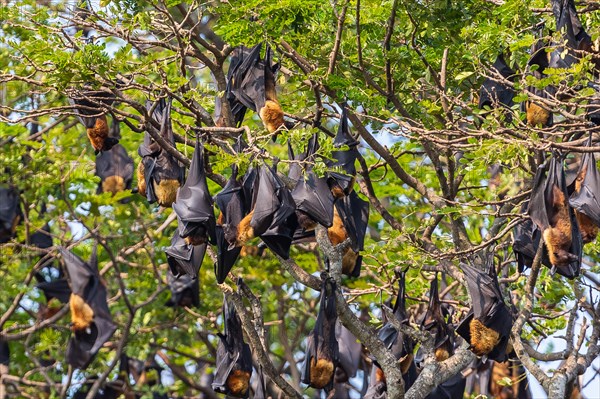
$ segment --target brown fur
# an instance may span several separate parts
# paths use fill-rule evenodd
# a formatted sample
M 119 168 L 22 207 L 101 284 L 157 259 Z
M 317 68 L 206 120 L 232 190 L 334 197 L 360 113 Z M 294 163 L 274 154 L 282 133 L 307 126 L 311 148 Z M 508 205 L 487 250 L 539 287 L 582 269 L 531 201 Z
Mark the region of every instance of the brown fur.
M 155 182 L 154 188 L 157 201 L 161 206 L 166 207 L 170 207 L 176 199 L 177 193 L 178 188 L 179 189 L 180 185 L 179 181 L 174 179 L 166 179 L 161 181 L 158 185 Z
M 328 228 L 328 235 L 331 242 L 333 246 L 340 244 L 348 238 L 348 235 L 344 226 L 343 222 L 336 209 L 334 207 L 334 214 L 332 227 Z
M 216 223 L 218 225 L 222 226 L 224 221 L 224 214 L 225 213 L 221 212 L 218 217 Z
M 350 248 L 347 248 L 343 256 L 342 263 L 342 272 L 347 275 L 350 275 L 353 271 L 356 265 L 356 262 L 359 255 L 359 253 L 355 252 Z
M 375 376 L 375 380 L 377 383 L 381 382 L 386 383 L 386 380 L 385 375 L 382 369 L 376 366 Z
M 243 245 L 240 254 L 240 256 L 244 257 L 245 256 L 257 256 L 259 248 L 256 246 L 249 246 Z
M 550 220 L 551 227 L 547 228 L 543 233 L 544 241 L 548 250 L 548 256 L 552 265 L 559 266 L 567 266 L 572 260 L 569 251 L 571 244 L 571 223 L 569 213 L 569 206 L 565 195 L 555 184 L 553 187 L 553 199 L 554 215 L 553 220 Z
M 340 199 L 344 197 L 345 195 L 345 194 L 342 188 L 337 184 L 335 184 L 332 188 L 331 186 L 331 191 L 335 199 Z
M 324 359 L 318 359 L 312 358 L 310 366 L 310 385 L 315 388 L 321 389 L 328 385 L 332 380 L 334 373 L 334 364 L 330 360 Z
M 88 329 L 92 322 L 94 316 L 94 312 L 90 306 L 84 301 L 84 299 L 76 294 L 72 293 L 69 300 L 71 314 L 72 324 L 72 329 L 75 331 L 80 331 Z
M 412 363 L 413 359 L 413 354 L 411 353 L 406 355 L 401 359 L 400 360 L 400 367 L 402 374 L 406 374 L 407 373 L 409 368 Z
M 440 346 L 442 347 L 436 348 L 435 353 L 436 360 L 440 362 L 446 360 L 450 357 L 450 354 L 445 346 Z
M 137 181 L 138 191 L 142 196 L 146 196 L 146 188 L 145 173 L 145 169 L 144 165 L 142 161 L 140 161 L 136 170 L 137 176 Z
M 109 135 L 109 128 L 106 116 L 102 115 L 96 119 L 95 126 L 87 129 L 87 134 L 93 148 L 97 151 L 101 151 L 105 149 L 105 141 Z
M 526 112 L 527 116 L 527 121 L 529 125 L 533 126 L 537 126 L 541 125 L 543 127 L 547 126 L 550 116 L 550 112 L 547 110 L 535 104 L 530 102 L 527 106 Z
M 593 220 L 586 215 L 582 213 L 575 210 L 575 214 L 580 230 L 582 238 L 583 243 L 586 244 L 595 241 L 599 231 L 599 228 Z M 575 183 L 575 190 L 578 194 L 582 187 L 583 182 L 587 173 L 587 169 L 584 164 L 582 168 L 578 174 Z
M 475 318 L 473 318 L 470 323 L 471 345 L 472 351 L 478 356 L 482 356 L 490 353 L 499 342 L 501 340 L 498 332 L 485 326 L 482 322 Z
M 265 126 L 270 133 L 272 133 L 279 129 L 284 123 L 283 115 L 283 111 L 281 107 L 277 101 L 271 100 L 266 100 L 264 107 L 259 110 L 259 115 Z
M 311 231 L 315 229 L 317 224 L 308 214 L 302 211 L 298 210 L 296 210 L 296 214 L 300 227 L 305 231 Z
M 251 375 L 251 373 L 245 371 L 239 370 L 233 370 L 227 379 L 226 384 L 230 391 L 230 395 L 238 397 L 244 397 L 248 391 L 249 387 L 249 383 Z
M 242 219 L 238 225 L 237 230 L 238 231 L 236 245 L 241 246 L 246 242 L 254 237 L 254 231 L 250 223 L 253 216 L 253 211 L 252 211 Z
M 121 191 L 125 190 L 125 183 L 124 179 L 120 176 L 110 176 L 105 179 L 102 183 L 102 192 L 109 192 L 115 194 Z
M 184 238 L 185 242 L 189 245 L 191 245 L 195 246 L 205 244 L 206 242 L 207 241 L 205 236 L 189 236 Z

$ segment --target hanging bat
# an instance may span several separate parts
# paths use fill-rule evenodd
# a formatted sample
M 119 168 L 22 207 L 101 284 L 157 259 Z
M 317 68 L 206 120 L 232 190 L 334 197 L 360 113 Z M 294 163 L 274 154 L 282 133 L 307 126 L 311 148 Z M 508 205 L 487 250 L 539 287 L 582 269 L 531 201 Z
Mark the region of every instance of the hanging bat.
M 0 187 L 0 244 L 8 242 L 15 235 L 16 228 L 22 217 L 20 205 L 19 194 L 17 190 L 11 187 Z
M 334 139 L 334 148 L 339 148 L 345 146 L 349 149 L 339 150 L 332 151 L 332 156 L 335 161 L 331 161 L 327 162 L 327 166 L 340 169 L 340 171 L 332 171 L 328 173 L 328 183 L 333 194 L 336 199 L 342 198 L 350 193 L 353 189 L 356 172 L 355 164 L 358 154 L 358 141 L 351 136 L 349 128 L 347 104 L 342 104 L 342 113 L 337 133 Z
M 510 86 L 499 81 L 498 77 L 488 78 L 483 82 L 479 92 L 479 102 L 478 106 L 481 110 L 485 107 L 494 108 L 498 106 L 503 106 L 509 108 L 513 105 L 513 98 L 515 94 L 514 89 Z M 499 75 L 506 79 L 512 81 L 515 79 L 515 73 L 506 63 L 502 54 L 499 54 L 496 59 L 492 67 L 493 73 Z
M 143 144 L 139 147 L 138 152 L 142 159 L 137 171 L 138 179 L 138 189 L 141 194 L 146 196 L 150 203 L 157 202 L 162 206 L 169 207 L 176 200 L 177 192 L 184 180 L 184 168 L 174 157 L 152 140 L 151 136 L 146 132 Z M 151 117 L 160 127 L 160 136 L 170 144 L 175 145 L 171 122 L 171 101 L 160 98 L 155 106 L 151 101 L 146 101 L 146 108 L 149 112 L 153 109 Z M 147 128 L 154 129 L 154 125 Z
M 507 350 L 510 333 L 512 326 L 512 318 L 509 310 L 505 304 L 499 286 L 493 265 L 488 266 L 487 272 L 480 270 L 465 264 L 461 264 L 471 300 L 472 307 L 466 317 L 458 326 L 457 333 L 470 343 L 470 350 L 478 356 L 484 356 L 491 360 L 502 361 L 507 359 Z
M 106 288 L 100 278 L 97 263 L 96 246 L 88 263 L 66 249 L 60 246 L 59 251 L 62 257 L 69 277 L 71 292 L 69 299 L 71 314 L 71 323 L 74 333 L 68 344 L 66 354 L 67 363 L 77 368 L 85 369 L 93 359 L 95 355 L 102 346 L 115 333 L 116 327 L 112 320 L 107 302 L 107 295 Z
M 36 287 L 41 290 L 46 298 L 46 305 L 40 305 L 40 309 L 37 316 L 42 320 L 45 320 L 55 315 L 60 310 L 61 306 L 55 302 L 59 302 L 63 304 L 69 303 L 72 291 L 66 278 L 62 278 L 49 281 L 44 281 L 37 284 Z
M 193 278 L 197 277 L 200 268 L 206 251 L 207 244 L 197 245 L 198 246 L 190 245 L 182 238 L 176 229 L 172 238 L 170 246 L 165 249 L 169 266 L 172 274 L 176 277 L 186 274 Z
M 569 200 L 570 207 L 573 207 L 578 225 L 581 232 L 583 244 L 595 241 L 598 234 L 600 223 L 600 172 L 597 167 L 594 153 L 589 152 L 584 154 L 581 160 L 580 168 L 575 181 L 575 189 Z M 591 134 L 588 146 L 591 146 Z
M 224 334 L 218 333 L 219 341 L 217 348 L 216 364 L 216 368 L 214 380 L 212 384 L 212 389 L 219 393 L 223 393 L 234 397 L 247 398 L 249 393 L 250 379 L 252 372 L 252 357 L 249 345 L 244 342 L 241 321 L 234 307 L 224 298 L 223 310 L 224 330 Z
M 0 366 L 4 366 L 8 367 L 10 360 L 10 351 L 9 347 L 8 342 L 4 340 L 0 340 Z
M 200 307 L 199 294 L 199 281 L 197 277 L 195 278 L 187 274 L 183 274 L 177 277 L 173 273 L 169 268 L 167 271 L 167 283 L 171 292 L 171 296 L 166 303 L 167 306 L 173 307 L 177 306 L 184 307 Z
M 337 245 L 343 242 L 349 237 L 351 241 L 351 245 L 345 250 L 342 261 L 342 272 L 351 277 L 359 277 L 362 263 L 362 256 L 358 253 L 364 249 L 364 243 L 369 215 L 369 202 L 362 200 L 356 192 L 352 191 L 346 196 L 336 201 L 333 223 L 328 230 L 328 235 L 332 245 Z
M 247 108 L 243 103 L 239 101 L 233 91 L 233 85 L 236 75 L 240 75 L 240 67 L 250 54 L 252 50 L 244 46 L 239 46 L 232 51 L 227 75 L 226 98 L 230 106 L 236 127 L 240 127 L 243 121 Z M 223 119 L 221 98 L 217 96 L 217 100 L 215 104 L 216 126 L 226 127 Z
M 190 245 L 200 245 L 205 244 L 209 241 L 216 244 L 215 228 L 216 226 L 216 220 L 214 214 L 213 201 L 208 188 L 204 166 L 203 148 L 197 139 L 188 176 L 183 186 L 178 190 L 177 199 L 172 206 L 178 218 L 179 234 Z
M 75 107 L 75 111 L 80 121 L 86 128 L 87 135 L 96 154 L 100 152 L 109 150 L 118 143 L 118 139 L 109 136 L 109 127 L 105 111 L 104 109 L 111 106 L 115 99 L 114 94 L 107 90 L 86 90 L 82 92 L 80 97 L 69 98 L 70 103 Z
M 527 268 L 531 268 L 541 239 L 541 231 L 531 219 L 527 219 L 516 225 L 513 231 L 513 251 L 514 251 L 518 266 L 518 271 L 522 272 Z M 546 257 L 542 257 L 542 263 L 548 267 L 552 267 L 546 255 Z M 525 213 L 529 205 L 528 201 L 521 206 L 521 213 Z
M 122 145 L 116 144 L 109 150 L 99 153 L 96 157 L 96 175 L 100 177 L 101 181 L 98 187 L 98 193 L 109 192 L 115 194 L 122 191 L 131 189 L 134 167 L 133 160 Z
M 535 177 L 528 209 L 528 213 L 533 221 L 542 232 L 542 237 L 545 243 L 546 255 L 551 265 L 562 275 L 569 278 L 575 278 L 579 273 L 583 246 L 579 229 L 573 210 L 569 205 L 565 177 L 561 162 L 554 157 L 548 163 L 540 166 Z
M 335 370 L 339 363 L 339 349 L 335 331 L 336 327 L 337 316 L 335 298 L 336 283 L 332 278 L 324 274 L 322 276 L 323 282 L 322 282 L 319 311 L 314 328 L 307 338 L 306 351 L 301 382 L 317 389 L 324 389 L 328 394 L 333 387 L 334 376 Z
M 445 316 L 438 293 L 438 282 L 437 273 L 431 283 L 429 294 L 429 303 L 421 324 L 421 329 L 428 331 L 435 337 L 435 356 L 437 361 L 443 361 L 449 358 L 454 352 L 454 332 L 445 320 L 448 317 L 447 310 Z
M 223 189 L 215 197 L 215 201 L 221 212 L 217 221 L 216 231 L 217 257 L 217 262 L 215 265 L 215 275 L 219 284 L 223 283 L 232 267 L 235 263 L 243 247 L 236 246 L 237 236 L 237 228 L 246 213 L 243 188 L 241 183 L 237 180 L 238 168 L 234 165 L 232 168 L 232 175 Z
M 336 338 L 338 342 L 339 354 L 339 366 L 336 368 L 335 373 L 334 382 L 338 384 L 346 382 L 351 378 L 355 377 L 358 369 L 362 351 L 362 345 L 352 333 L 338 321 L 336 325 Z
M 229 81 L 231 86 L 231 92 L 242 105 L 258 113 L 265 127 L 270 133 L 274 133 L 284 124 L 283 111 L 278 101 L 275 86 L 275 75 L 279 68 L 279 64 L 272 64 L 272 53 L 270 47 L 267 46 L 265 59 L 261 59 L 260 53 L 263 45 L 259 44 L 254 47 L 246 54 L 242 48 L 243 59 L 242 63 L 232 72 L 232 76 Z
M 293 234 L 296 228 L 295 221 L 292 217 L 295 213 L 295 203 L 288 189 L 278 177 L 275 169 L 263 164 L 259 169 L 257 176 L 253 179 L 252 200 L 252 209 L 240 222 L 237 228 L 237 236 L 236 245 L 240 246 L 253 237 L 259 236 L 270 249 L 283 258 L 288 259 Z M 246 182 L 242 185 L 246 187 Z

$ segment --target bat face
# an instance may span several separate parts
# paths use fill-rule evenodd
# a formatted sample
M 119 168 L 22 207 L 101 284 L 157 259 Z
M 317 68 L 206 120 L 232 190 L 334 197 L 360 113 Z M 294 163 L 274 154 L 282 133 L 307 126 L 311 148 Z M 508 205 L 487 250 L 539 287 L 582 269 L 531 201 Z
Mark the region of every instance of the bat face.
M 546 250 L 545 255 L 552 266 L 560 274 L 572 279 L 579 274 L 583 246 L 581 236 L 575 215 L 568 202 L 568 195 L 563 167 L 560 161 L 552 158 L 548 164 L 541 165 L 536 174 L 528 209 L 528 213 L 542 233 Z
M 249 108 L 258 113 L 265 126 L 270 133 L 274 132 L 284 124 L 283 112 L 277 98 L 275 87 L 275 79 L 274 72 L 278 69 L 278 65 L 272 65 L 271 54 L 271 50 L 267 46 L 266 56 L 262 60 L 260 54 L 262 47 L 261 43 L 249 51 L 243 47 L 238 54 L 242 54 L 243 59 L 239 65 L 232 73 L 231 79 L 229 79 L 230 91 L 233 97 L 246 108 Z M 238 105 L 234 103 L 234 108 L 239 109 Z
M 432 333 L 435 337 L 435 352 L 436 360 L 443 361 L 450 357 L 454 351 L 454 333 L 447 323 L 442 311 L 441 303 L 438 293 L 438 283 L 437 276 L 432 280 L 429 295 L 429 304 L 421 324 L 422 328 Z
M 207 244 L 197 245 L 197 246 L 188 244 L 180 235 L 176 229 L 171 241 L 171 245 L 165 249 L 169 266 L 172 274 L 177 277 L 183 274 L 186 274 L 193 278 L 197 277 L 200 268 L 206 251 Z
M 96 156 L 96 175 L 100 177 L 101 181 L 98 188 L 98 192 L 110 192 L 114 194 L 121 191 L 126 190 L 131 188 L 133 177 L 133 171 L 134 167 L 132 159 L 122 145 L 118 144 L 107 151 L 102 152 Z
M 208 188 L 204 167 L 203 149 L 198 140 L 197 141 L 188 176 L 185 183 L 179 190 L 176 201 L 173 205 L 173 209 L 178 217 L 179 233 L 181 237 L 185 239 L 188 244 L 195 245 L 199 245 L 204 244 L 208 241 L 215 244 L 216 240 L 215 232 L 216 222 L 214 214 L 213 201 Z
M 581 232 L 583 243 L 587 243 L 595 241 L 600 223 L 600 172 L 597 167 L 595 157 L 593 153 L 585 153 L 581 160 L 581 165 L 575 181 L 575 190 L 569 200 L 569 204 L 575 211 L 577 222 Z
M 177 191 L 183 182 L 185 170 L 183 166 L 171 155 L 160 147 L 157 143 L 153 142 L 149 134 L 145 134 L 144 142 L 137 151 L 142 157 L 144 179 L 143 188 L 147 198 L 150 203 L 157 202 L 162 206 L 169 207 L 176 199 Z M 171 102 L 162 98 L 157 101 L 156 107 L 152 102 L 147 101 L 146 106 L 147 110 L 152 112 L 151 118 L 160 126 L 160 133 L 161 137 L 174 146 L 174 138 L 171 123 Z
M 333 171 L 328 173 L 328 183 L 332 192 L 337 199 L 349 194 L 353 190 L 354 180 L 356 173 L 355 162 L 358 155 L 358 149 L 357 151 L 358 142 L 350 135 L 346 104 L 342 105 L 342 114 L 337 134 L 334 140 L 334 147 L 339 148 L 344 146 L 348 146 L 348 150 L 341 150 L 333 151 L 332 156 L 335 162 L 328 162 L 328 166 L 339 168 L 343 173 Z
M 486 106 L 493 108 L 500 105 L 502 106 L 511 107 L 513 103 L 514 91 L 511 87 L 500 82 L 498 82 L 498 79 L 487 78 L 483 83 L 481 88 L 479 98 L 479 108 L 482 109 Z M 500 75 L 504 78 L 513 81 L 515 77 L 515 73 L 506 63 L 501 53 L 496 59 L 493 65 L 494 72 Z
M 471 349 L 477 356 L 486 356 L 491 360 L 504 361 L 507 357 L 506 352 L 512 324 L 512 317 L 504 302 L 493 266 L 486 272 L 467 265 L 460 264 L 465 276 L 472 305 L 472 309 L 467 316 L 460 324 L 456 332 L 471 344 Z
M 4 187 L 0 187 L 0 243 L 6 243 L 13 237 L 17 226 L 21 218 L 20 204 L 18 191 L 16 189 Z
M 307 339 L 307 346 L 302 377 L 302 382 L 316 389 L 324 389 L 328 393 L 333 387 L 334 373 L 339 361 L 339 350 L 338 343 L 335 332 L 337 317 L 335 306 L 335 297 L 336 283 L 331 277 L 324 277 L 321 292 L 320 307 L 315 326 Z
M 223 307 L 224 329 L 224 333 L 219 335 L 220 340 L 217 349 L 216 370 L 212 388 L 217 392 L 236 397 L 247 398 L 249 393 L 250 379 L 252 372 L 252 357 L 249 345 L 244 342 L 241 321 L 233 306 L 225 298 Z
M 61 247 L 59 250 L 62 256 L 69 276 L 71 291 L 69 301 L 71 310 L 72 322 L 74 333 L 69 341 L 66 354 L 67 362 L 74 367 L 85 369 L 93 359 L 95 355 L 102 346 L 115 333 L 116 327 L 112 320 L 107 302 L 107 294 L 106 289 L 100 280 L 98 270 L 95 250 L 89 263 L 84 261 L 73 253 Z
M 194 278 L 187 274 L 183 274 L 177 277 L 173 274 L 170 268 L 167 272 L 167 283 L 171 292 L 171 298 L 167 301 L 166 305 L 169 306 L 192 307 L 192 306 L 197 307 L 200 305 L 199 296 L 199 282 L 198 278 Z

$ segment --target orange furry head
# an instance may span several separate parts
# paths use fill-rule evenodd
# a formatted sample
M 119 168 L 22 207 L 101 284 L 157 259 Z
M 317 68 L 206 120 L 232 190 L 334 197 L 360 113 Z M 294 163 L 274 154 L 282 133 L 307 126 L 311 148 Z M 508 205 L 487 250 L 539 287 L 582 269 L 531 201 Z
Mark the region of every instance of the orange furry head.
M 141 195 L 145 197 L 146 195 L 146 186 L 145 173 L 145 169 L 144 165 L 142 161 L 140 161 L 136 170 L 138 191 Z
M 250 373 L 242 370 L 233 370 L 227 379 L 226 384 L 231 393 L 228 394 L 238 397 L 245 397 L 248 391 L 249 387 L 249 383 L 251 375 Z
M 85 302 L 83 298 L 76 294 L 71 293 L 69 302 L 71 314 L 72 324 L 72 329 L 75 331 L 82 331 L 88 329 L 93 321 L 94 316 L 94 312 L 90 306 Z
M 485 326 L 482 322 L 475 318 L 473 318 L 469 325 L 471 338 L 471 342 L 470 342 L 472 350 L 477 356 L 482 356 L 490 353 L 499 342 L 500 340 L 500 336 L 498 332 Z
M 249 240 L 254 237 L 254 231 L 250 223 L 252 219 L 254 212 L 252 211 L 242 219 L 238 225 L 237 230 L 237 238 L 236 245 L 241 246 Z
M 176 199 L 177 195 L 177 191 L 180 187 L 180 183 L 178 180 L 170 179 L 165 179 L 158 184 L 154 183 L 154 188 L 157 200 L 160 205 L 166 207 L 170 207 Z
M 259 111 L 259 115 L 265 126 L 268 131 L 272 133 L 279 129 L 284 123 L 283 115 L 283 111 L 281 107 L 278 102 L 271 100 L 266 100 L 265 104 Z
M 312 358 L 310 365 L 310 383 L 312 387 L 319 389 L 326 387 L 331 381 L 333 377 L 334 373 L 334 364 L 330 360 L 324 359 L 320 359 Z
M 328 230 L 328 236 L 331 242 L 334 246 L 339 244 L 345 241 L 348 237 L 348 235 L 341 218 L 339 214 L 334 207 L 334 213 L 333 222 L 332 226 Z
M 102 183 L 102 192 L 109 192 L 115 194 L 121 191 L 125 190 L 125 182 L 123 177 L 115 175 L 116 176 L 110 176 L 105 179 Z
M 527 121 L 529 125 L 534 126 L 540 126 L 544 127 L 548 124 L 550 117 L 551 113 L 547 110 L 535 104 L 530 102 L 527 107 L 526 113 L 527 115 Z

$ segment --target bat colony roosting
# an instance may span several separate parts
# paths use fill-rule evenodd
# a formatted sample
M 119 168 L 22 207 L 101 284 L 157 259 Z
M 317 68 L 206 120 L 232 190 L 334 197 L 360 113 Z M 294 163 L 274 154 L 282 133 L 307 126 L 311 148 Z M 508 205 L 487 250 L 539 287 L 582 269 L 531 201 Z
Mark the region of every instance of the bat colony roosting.
M 224 283 L 246 243 L 257 237 L 277 256 L 288 260 L 292 244 L 314 240 L 317 225 L 325 226 L 332 245 L 347 243 L 342 260 L 342 274 L 359 278 L 370 206 L 354 190 L 359 142 L 351 135 L 348 119 L 348 106 L 344 103 L 331 159 L 325 161 L 330 171 L 319 177 L 313 169 L 319 147 L 319 134 L 311 136 L 304 152 L 296 155 L 288 141 L 290 167 L 285 184 L 275 165 L 256 163 L 241 177 L 237 165 L 232 166 L 230 179 L 219 193 L 212 197 L 207 185 L 205 149 L 197 139 L 187 178 L 183 165 L 148 133 L 153 131 L 174 148 L 175 144 L 171 118 L 171 99 L 163 97 L 147 103 L 147 131 L 138 150 L 141 160 L 137 168 L 137 191 L 151 203 L 173 208 L 179 224 L 166 251 L 169 268 L 167 281 L 172 293 L 168 306 L 199 306 L 198 272 L 209 244 L 218 248 L 214 270 L 217 283 Z M 515 228 L 513 246 L 520 269 L 531 267 L 541 239 L 544 243 L 542 263 L 568 278 L 579 276 L 583 245 L 596 240 L 600 224 L 600 175 L 593 153 L 587 153 L 580 159 L 580 168 L 572 182 L 568 182 L 563 167 L 564 154 L 555 153 L 538 169 L 528 204 L 521 209 L 531 217 Z M 508 340 L 514 315 L 504 301 L 494 265 L 479 268 L 461 263 L 472 307 L 458 325 L 452 322 L 452 308 L 439 300 L 437 275 L 431 282 L 428 307 L 421 316 L 420 327 L 434 336 L 434 357 L 441 362 L 453 356 L 461 337 L 470 344 L 470 348 L 481 360 L 471 368 L 488 371 L 490 375 L 511 375 L 515 369 L 522 370 Z M 87 263 L 62 246 L 59 250 L 64 266 L 57 279 L 48 280 L 38 273 L 39 287 L 48 301 L 40 316 L 46 319 L 55 315 L 61 303 L 69 303 L 72 333 L 66 352 L 67 364 L 84 370 L 116 329 L 109 312 L 106 287 L 99 274 L 95 250 Z M 328 271 L 323 273 L 319 310 L 314 328 L 308 337 L 301 382 L 327 392 L 356 375 L 359 368 L 367 373 L 361 353 L 361 345 L 337 319 L 335 291 L 340 289 Z M 280 65 L 273 63 L 270 47 L 261 59 L 261 44 L 251 49 L 239 47 L 232 54 L 227 79 L 226 98 L 237 126 L 242 125 L 247 108 L 257 113 L 267 130 L 275 135 L 286 125 L 275 88 L 275 77 Z M 107 113 L 114 99 L 110 92 L 89 90 L 71 101 L 96 153 L 96 174 L 102 179 L 97 191 L 115 193 L 132 188 L 134 163 L 109 127 Z M 244 340 L 241 320 L 232 304 L 225 298 L 222 311 L 224 331 L 219 336 L 213 390 L 242 399 L 250 395 L 253 360 L 249 345 Z M 580 60 L 578 50 L 591 51 L 591 39 L 582 28 L 572 1 L 564 0 L 555 11 L 558 29 L 564 32 L 565 43 L 553 45 L 538 41 L 533 47 L 529 66 L 539 66 L 531 74 L 542 78 L 548 68 L 569 67 Z M 399 361 L 406 391 L 416 381 L 423 358 L 422 348 L 415 353 L 416 342 L 387 320 L 377 336 Z M 123 357 L 121 362 L 119 378 L 104 385 L 105 399 L 133 391 L 130 375 L 137 386 L 159 384 L 160 366 Z M 510 84 L 517 76 L 500 53 L 492 68 L 504 80 L 487 78 L 480 89 L 479 108 L 512 107 L 515 94 Z M 0 243 L 11 239 L 22 217 L 16 189 L 0 188 Z M 461 372 L 433 390 L 427 398 L 462 398 L 468 381 Z M 543 103 L 534 100 L 524 103 L 527 123 L 538 127 L 553 124 L 552 114 Z M 386 398 L 386 377 L 377 360 L 373 358 L 366 398 Z M 405 272 L 397 272 L 398 294 L 392 312 L 398 323 L 408 326 Z M 37 232 L 29 240 L 41 249 L 53 246 L 50 236 Z M 258 366 L 258 384 L 253 397 L 265 396 L 266 388 L 262 366 Z M 540 99 L 557 94 L 554 87 L 530 89 Z M 529 398 L 525 382 L 505 397 Z M 8 362 L 8 344 L 0 342 L 0 364 Z M 501 391 L 490 376 L 484 389 Z M 240 153 L 247 147 L 241 137 L 233 148 Z M 220 99 L 217 103 L 218 125 L 223 126 Z M 597 121 L 594 107 L 587 112 L 590 120 Z M 86 397 L 87 385 L 74 397 Z M 215 218 L 214 205 L 220 210 Z

